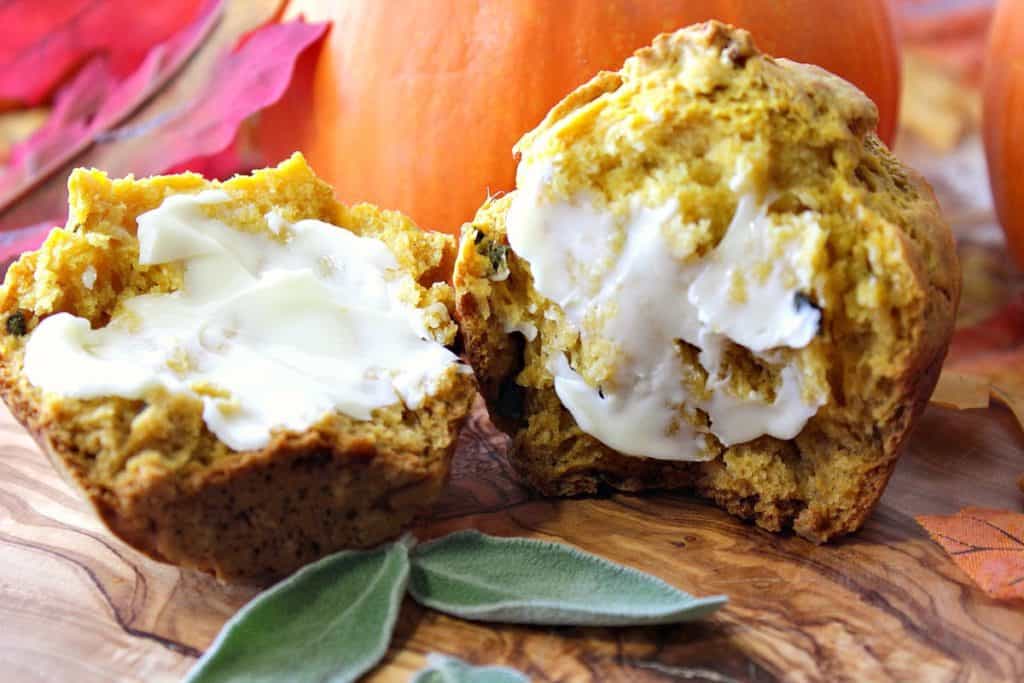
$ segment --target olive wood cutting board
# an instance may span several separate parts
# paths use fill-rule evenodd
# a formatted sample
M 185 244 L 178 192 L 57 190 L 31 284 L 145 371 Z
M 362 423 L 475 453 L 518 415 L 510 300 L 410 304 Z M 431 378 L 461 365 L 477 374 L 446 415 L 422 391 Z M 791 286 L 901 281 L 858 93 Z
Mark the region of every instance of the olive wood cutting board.
M 640 628 L 546 628 L 474 624 L 434 613 L 406 600 L 389 653 L 370 681 L 405 681 L 424 664 L 427 652 L 443 652 L 480 664 L 508 664 L 539 681 L 887 681 L 1024 681 L 1024 603 L 997 603 L 979 590 L 913 520 L 916 515 L 953 513 L 968 505 L 1021 511 L 1024 498 L 1013 483 L 1024 470 L 1024 438 L 1009 412 L 1001 407 L 959 412 L 930 407 L 921 421 L 878 508 L 860 533 L 831 545 L 817 546 L 796 537 L 766 533 L 694 498 L 679 494 L 625 495 L 565 500 L 539 499 L 519 483 L 503 459 L 505 440 L 491 428 L 479 406 L 461 442 L 451 481 L 432 521 L 416 531 L 421 540 L 471 526 L 492 534 L 528 536 L 565 542 L 654 574 L 696 595 L 726 593 L 729 606 L 701 624 Z M 224 623 L 260 587 L 220 584 L 211 577 L 150 561 L 120 542 L 103 528 L 84 501 L 61 479 L 24 430 L 0 408 L 0 680 L 24 682 L 179 681 Z

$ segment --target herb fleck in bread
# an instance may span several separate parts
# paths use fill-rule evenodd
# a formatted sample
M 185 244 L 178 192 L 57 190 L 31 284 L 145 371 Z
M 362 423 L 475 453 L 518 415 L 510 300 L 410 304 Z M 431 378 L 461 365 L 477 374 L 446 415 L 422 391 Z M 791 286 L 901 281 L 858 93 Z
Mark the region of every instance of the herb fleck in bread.
M 75 399 L 43 392 L 26 379 L 23 369 L 26 341 L 44 318 L 63 311 L 88 319 L 94 329 L 105 325 L 124 302 L 137 295 L 177 291 L 183 284 L 180 264 L 140 265 L 136 217 L 159 206 L 168 196 L 220 189 L 229 200 L 207 207 L 212 216 L 241 231 L 266 231 L 266 214 L 273 209 L 285 220 L 318 219 L 382 241 L 416 282 L 409 303 L 428 312 L 428 331 L 438 343 L 452 344 L 457 328 L 450 318 L 451 288 L 439 280 L 455 246 L 450 237 L 421 231 L 402 215 L 367 205 L 343 206 L 334 199 L 331 188 L 317 178 L 298 154 L 281 165 L 221 183 L 207 181 L 195 174 L 112 181 L 99 171 L 77 170 L 70 176 L 70 215 L 66 229 L 55 229 L 38 251 L 25 254 L 9 268 L 0 296 L 0 312 L 7 325 L 0 344 L 0 391 L 15 417 L 27 427 L 58 469 L 80 487 L 114 534 L 153 558 L 213 573 L 222 578 L 281 575 L 339 548 L 372 546 L 393 537 L 429 509 L 445 483 L 458 431 L 470 408 L 475 386 L 471 375 L 451 369 L 415 411 L 399 403 L 374 410 L 371 420 L 358 420 L 334 411 L 301 433 L 276 429 L 265 448 L 241 452 L 230 449 L 204 424 L 201 402 L 193 395 L 157 391 L 140 401 L 116 397 Z
M 516 192 L 487 201 L 463 232 L 455 269 L 456 307 L 468 354 L 495 422 L 512 436 L 511 462 L 539 491 L 551 495 L 588 494 L 607 485 L 621 490 L 690 489 L 768 530 L 790 529 L 818 543 L 859 528 L 883 492 L 901 448 L 934 387 L 951 336 L 961 285 L 952 237 L 927 184 L 890 154 L 874 133 L 877 109 L 858 89 L 823 70 L 761 55 L 745 32 L 713 21 L 657 38 L 615 73 L 602 73 L 567 96 L 515 148 L 521 159 Z M 607 319 L 622 315 L 621 304 L 589 304 L 574 323 L 568 310 L 540 292 L 535 264 L 516 251 L 510 216 L 526 190 L 559 209 L 545 216 L 593 214 L 599 218 L 578 224 L 578 252 L 596 255 L 566 264 L 565 273 L 578 273 L 577 290 L 607 285 L 604 257 L 621 263 L 630 232 L 597 232 L 601 215 L 619 227 L 640 213 L 674 209 L 661 237 L 681 267 L 700 267 L 723 243 L 746 192 L 764 205 L 764 219 L 780 244 L 789 238 L 808 245 L 803 263 L 807 286 L 794 293 L 792 305 L 817 315 L 813 338 L 759 352 L 728 339 L 718 341 L 721 358 L 709 369 L 700 346 L 679 338 L 673 342 L 689 403 L 680 404 L 672 429 L 693 429 L 700 437 L 699 457 L 683 460 L 622 453 L 582 428 L 556 390 L 553 359 L 568 358 L 568 368 L 602 399 L 616 386 L 622 364 L 635 361 L 605 334 Z M 770 405 L 782 391 L 781 369 L 792 367 L 812 416 L 787 439 L 765 434 L 729 444 L 716 437 L 716 419 L 706 410 L 713 385 L 731 401 Z M 753 288 L 764 286 L 783 251 L 752 267 L 730 272 L 729 299 L 740 306 Z M 665 290 L 650 306 L 690 296 L 694 290 Z M 547 282 L 566 277 L 548 268 Z

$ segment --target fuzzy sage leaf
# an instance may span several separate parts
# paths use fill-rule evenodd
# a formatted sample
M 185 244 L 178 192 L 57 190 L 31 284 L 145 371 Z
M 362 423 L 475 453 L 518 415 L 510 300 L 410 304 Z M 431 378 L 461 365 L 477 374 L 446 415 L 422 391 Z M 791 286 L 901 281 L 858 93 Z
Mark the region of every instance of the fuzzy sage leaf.
M 239 681 L 257 683 L 314 681 L 332 683 L 352 682 L 376 664 L 386 651 L 409 577 L 409 542 L 403 540 L 375 550 L 341 552 L 306 567 L 252 600 L 225 624 L 215 641 L 190 672 L 186 683 L 220 683 Z
M 507 623 L 607 626 L 675 623 L 696 620 L 713 613 L 726 603 L 726 596 L 695 598 L 652 576 L 565 545 L 531 539 L 490 537 L 475 531 L 462 531 L 416 547 L 411 556 L 410 594 L 422 605 L 466 619 Z
M 493 666 L 474 666 L 457 658 L 436 653 L 429 653 L 427 657 L 427 666 L 415 674 L 409 683 L 529 683 L 530 679 L 522 673 L 512 668 Z

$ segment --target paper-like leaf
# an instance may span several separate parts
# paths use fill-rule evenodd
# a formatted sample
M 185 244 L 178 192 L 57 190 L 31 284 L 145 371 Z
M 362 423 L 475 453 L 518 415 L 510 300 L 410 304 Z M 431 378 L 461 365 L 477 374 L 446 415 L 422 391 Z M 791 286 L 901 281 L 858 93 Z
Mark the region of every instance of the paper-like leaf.
M 1024 346 L 1011 350 L 987 354 L 950 364 L 955 371 L 987 381 L 991 386 L 991 394 L 993 398 L 1007 406 L 1014 414 L 1019 424 L 1024 428 Z
M 154 45 L 165 41 L 198 15 L 205 0 L 162 0 L 158 2 L 142 2 L 135 0 L 11 0 L 0 4 L 0 25 L 16 29 L 6 31 L 0 46 L 0 99 L 33 105 L 43 101 L 70 71 L 97 55 L 104 55 L 115 75 L 122 77 L 134 70 Z
M 965 363 L 963 367 L 989 379 L 992 384 L 992 397 L 1007 406 L 1014 414 L 1020 426 L 1024 429 L 1024 346 L 1013 351 L 990 356 L 971 363 Z
M 948 356 L 947 365 L 955 366 L 962 362 L 979 357 L 986 354 L 1010 350 L 1024 346 L 1024 294 L 1023 292 L 986 319 L 976 325 L 957 330 L 953 337 Z
M 6 270 L 20 253 L 37 248 L 45 239 L 53 227 L 53 223 L 48 221 L 18 229 L 0 232 L 0 279 L 6 274 Z
M 374 666 L 386 652 L 405 590 L 409 574 L 408 546 L 405 539 L 371 551 L 345 551 L 328 557 L 304 568 L 251 601 L 227 622 L 211 646 L 194 667 L 186 680 L 191 683 L 222 683 L 232 681 L 251 683 L 303 682 L 338 683 L 353 681 Z
M 125 118 L 177 71 L 212 29 L 220 13 L 222 4 L 221 0 L 205 0 L 201 10 L 192 22 L 165 42 L 152 47 L 138 68 L 127 78 L 119 80 L 105 55 L 97 57 L 84 66 L 73 79 L 58 93 L 50 119 L 35 134 L 12 149 L 10 162 L 0 178 L 0 204 L 8 204 L 24 194 L 36 178 L 49 175 L 87 147 L 102 133 Z
M 1024 514 L 979 508 L 965 508 L 953 516 L 918 516 L 917 520 L 935 541 L 940 544 L 962 570 L 990 596 L 999 599 L 1024 599 Z
M 943 407 L 961 410 L 984 408 L 988 407 L 991 388 L 991 382 L 985 378 L 944 369 L 941 373 L 933 393 L 930 399 L 930 403 Z
M 455 533 L 413 549 L 409 592 L 416 600 L 425 606 L 466 619 L 510 623 L 607 626 L 674 623 L 700 619 L 721 608 L 728 601 L 725 596 L 695 598 L 655 577 L 565 545 L 532 539 L 491 537 L 472 530 Z
M 238 79 L 232 88 L 248 84 L 253 90 L 253 97 L 246 96 L 229 105 L 252 112 L 274 90 L 273 83 L 254 84 L 255 80 L 289 79 L 294 58 L 291 50 L 300 51 L 303 46 L 264 42 L 265 49 L 281 49 L 281 53 L 256 55 L 246 52 L 257 62 L 239 64 L 236 57 L 256 36 L 252 32 L 276 15 L 282 0 L 224 0 L 219 17 L 214 17 L 206 38 L 199 41 L 185 65 L 170 79 L 165 68 L 168 51 L 147 60 L 130 78 L 149 83 L 140 106 L 137 102 L 126 108 L 105 103 L 102 108 L 121 113 L 102 117 L 104 121 L 118 122 L 119 128 L 90 129 L 82 144 L 73 145 L 56 160 L 47 161 L 41 175 L 34 172 L 22 179 L 17 188 L 0 193 L 0 230 L 10 230 L 42 222 L 63 223 L 67 201 L 66 180 L 72 169 L 81 166 L 101 168 L 113 176 L 156 174 L 219 151 L 193 145 L 198 138 L 205 145 L 212 139 L 220 146 L 223 134 L 207 135 L 220 130 L 220 122 L 197 118 L 211 113 L 201 102 L 229 85 L 223 79 Z M 186 137 L 172 141 L 170 148 L 157 149 L 146 142 L 165 125 L 179 122 L 188 117 L 191 128 L 183 131 Z M 309 45 L 311 29 L 308 25 L 292 34 L 301 44 Z M 231 52 L 240 37 L 249 34 L 248 38 L 235 54 Z M 223 71 L 221 65 L 232 60 L 237 68 L 230 72 Z M 158 76 L 146 77 L 153 65 L 159 66 Z M 148 155 L 139 155 L 138 148 L 148 149 Z M 240 114 L 231 113 L 229 118 L 238 121 Z M 276 63 L 275 68 L 263 68 L 270 63 Z M 128 101 L 117 97 L 115 103 Z M 167 144 L 167 138 L 163 137 L 160 144 Z
M 451 656 L 430 652 L 427 656 L 427 665 L 410 679 L 410 683 L 529 683 L 530 679 L 520 671 L 508 667 L 490 666 L 475 666 Z
M 1024 294 L 1020 294 L 985 322 L 957 331 L 954 336 L 944 370 L 983 379 L 991 384 L 991 396 L 1011 409 L 1023 429 L 1024 427 Z
M 138 174 L 161 172 L 197 157 L 205 157 L 224 150 L 231 144 L 243 120 L 279 99 L 288 85 L 296 59 L 306 49 L 322 37 L 328 27 L 326 23 L 310 24 L 296 21 L 282 24 L 270 24 L 250 35 L 237 50 L 227 55 L 216 67 L 205 90 L 178 114 L 165 121 L 156 121 L 151 129 L 114 131 L 110 134 L 122 140 L 118 161 L 122 166 Z

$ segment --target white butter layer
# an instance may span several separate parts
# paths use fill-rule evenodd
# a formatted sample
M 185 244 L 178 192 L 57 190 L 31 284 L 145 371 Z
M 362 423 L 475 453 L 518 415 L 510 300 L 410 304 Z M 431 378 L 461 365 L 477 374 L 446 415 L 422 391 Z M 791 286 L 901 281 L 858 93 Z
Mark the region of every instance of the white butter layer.
M 29 381 L 45 391 L 80 399 L 113 396 L 142 400 L 156 390 L 191 394 L 203 400 L 203 419 L 215 435 L 235 451 L 266 447 L 274 429 L 303 431 L 335 410 L 366 421 L 374 409 L 400 402 L 416 409 L 458 358 L 427 335 L 422 312 L 400 300 L 399 290 L 412 284 L 384 243 L 317 220 L 303 220 L 290 224 L 274 211 L 267 215 L 269 229 L 284 240 L 235 230 L 203 213 L 201 205 L 229 199 L 221 190 L 197 194 L 171 196 L 158 208 L 138 217 L 141 264 L 184 263 L 184 285 L 178 292 L 131 297 L 107 326 L 92 331 L 87 320 L 66 314 L 50 315 L 33 332 L 26 345 L 24 370 Z
M 824 243 L 824 233 L 815 221 L 803 221 L 799 242 L 777 250 L 777 244 L 771 238 L 772 225 L 754 196 L 744 193 L 740 198 L 732 223 L 716 249 L 702 262 L 702 270 L 686 292 L 691 304 L 696 307 L 701 325 L 755 352 L 781 347 L 802 348 L 814 338 L 820 323 L 820 312 L 814 307 L 801 304 L 796 292 L 810 290 L 811 270 L 806 267 L 807 255 Z M 738 300 L 731 286 L 737 276 L 745 281 L 742 298 Z M 762 280 L 756 270 L 771 263 L 771 269 Z
M 811 286 L 810 258 L 824 236 L 812 219 L 780 244 L 773 223 L 755 197 L 744 194 L 726 234 L 716 249 L 702 260 L 687 262 L 673 255 L 669 229 L 679 214 L 674 200 L 652 209 L 636 198 L 625 218 L 597 208 L 585 197 L 570 201 L 550 199 L 545 193 L 553 168 L 522 164 L 519 171 L 518 190 L 505 219 L 511 249 L 529 263 L 536 290 L 559 307 L 566 320 L 581 332 L 583 342 L 610 341 L 617 353 L 614 374 L 606 386 L 592 387 L 571 366 L 563 353 L 547 360 L 558 396 L 582 430 L 622 453 L 671 460 L 703 460 L 713 456 L 705 447 L 705 438 L 685 417 L 699 408 L 708 414 L 711 433 L 727 446 L 765 435 L 793 439 L 828 397 L 805 397 L 799 368 L 794 363 L 779 368 L 780 383 L 771 402 L 762 396 L 737 396 L 728 389 L 729 380 L 721 358 L 728 339 L 768 359 L 768 350 L 782 347 L 802 348 L 812 341 L 820 323 L 820 311 L 796 296 Z M 699 348 L 699 361 L 707 373 L 707 396 L 692 396 L 687 389 L 676 339 Z M 732 283 L 744 279 L 743 296 L 737 296 Z M 759 277 L 754 271 L 765 262 L 773 265 Z

